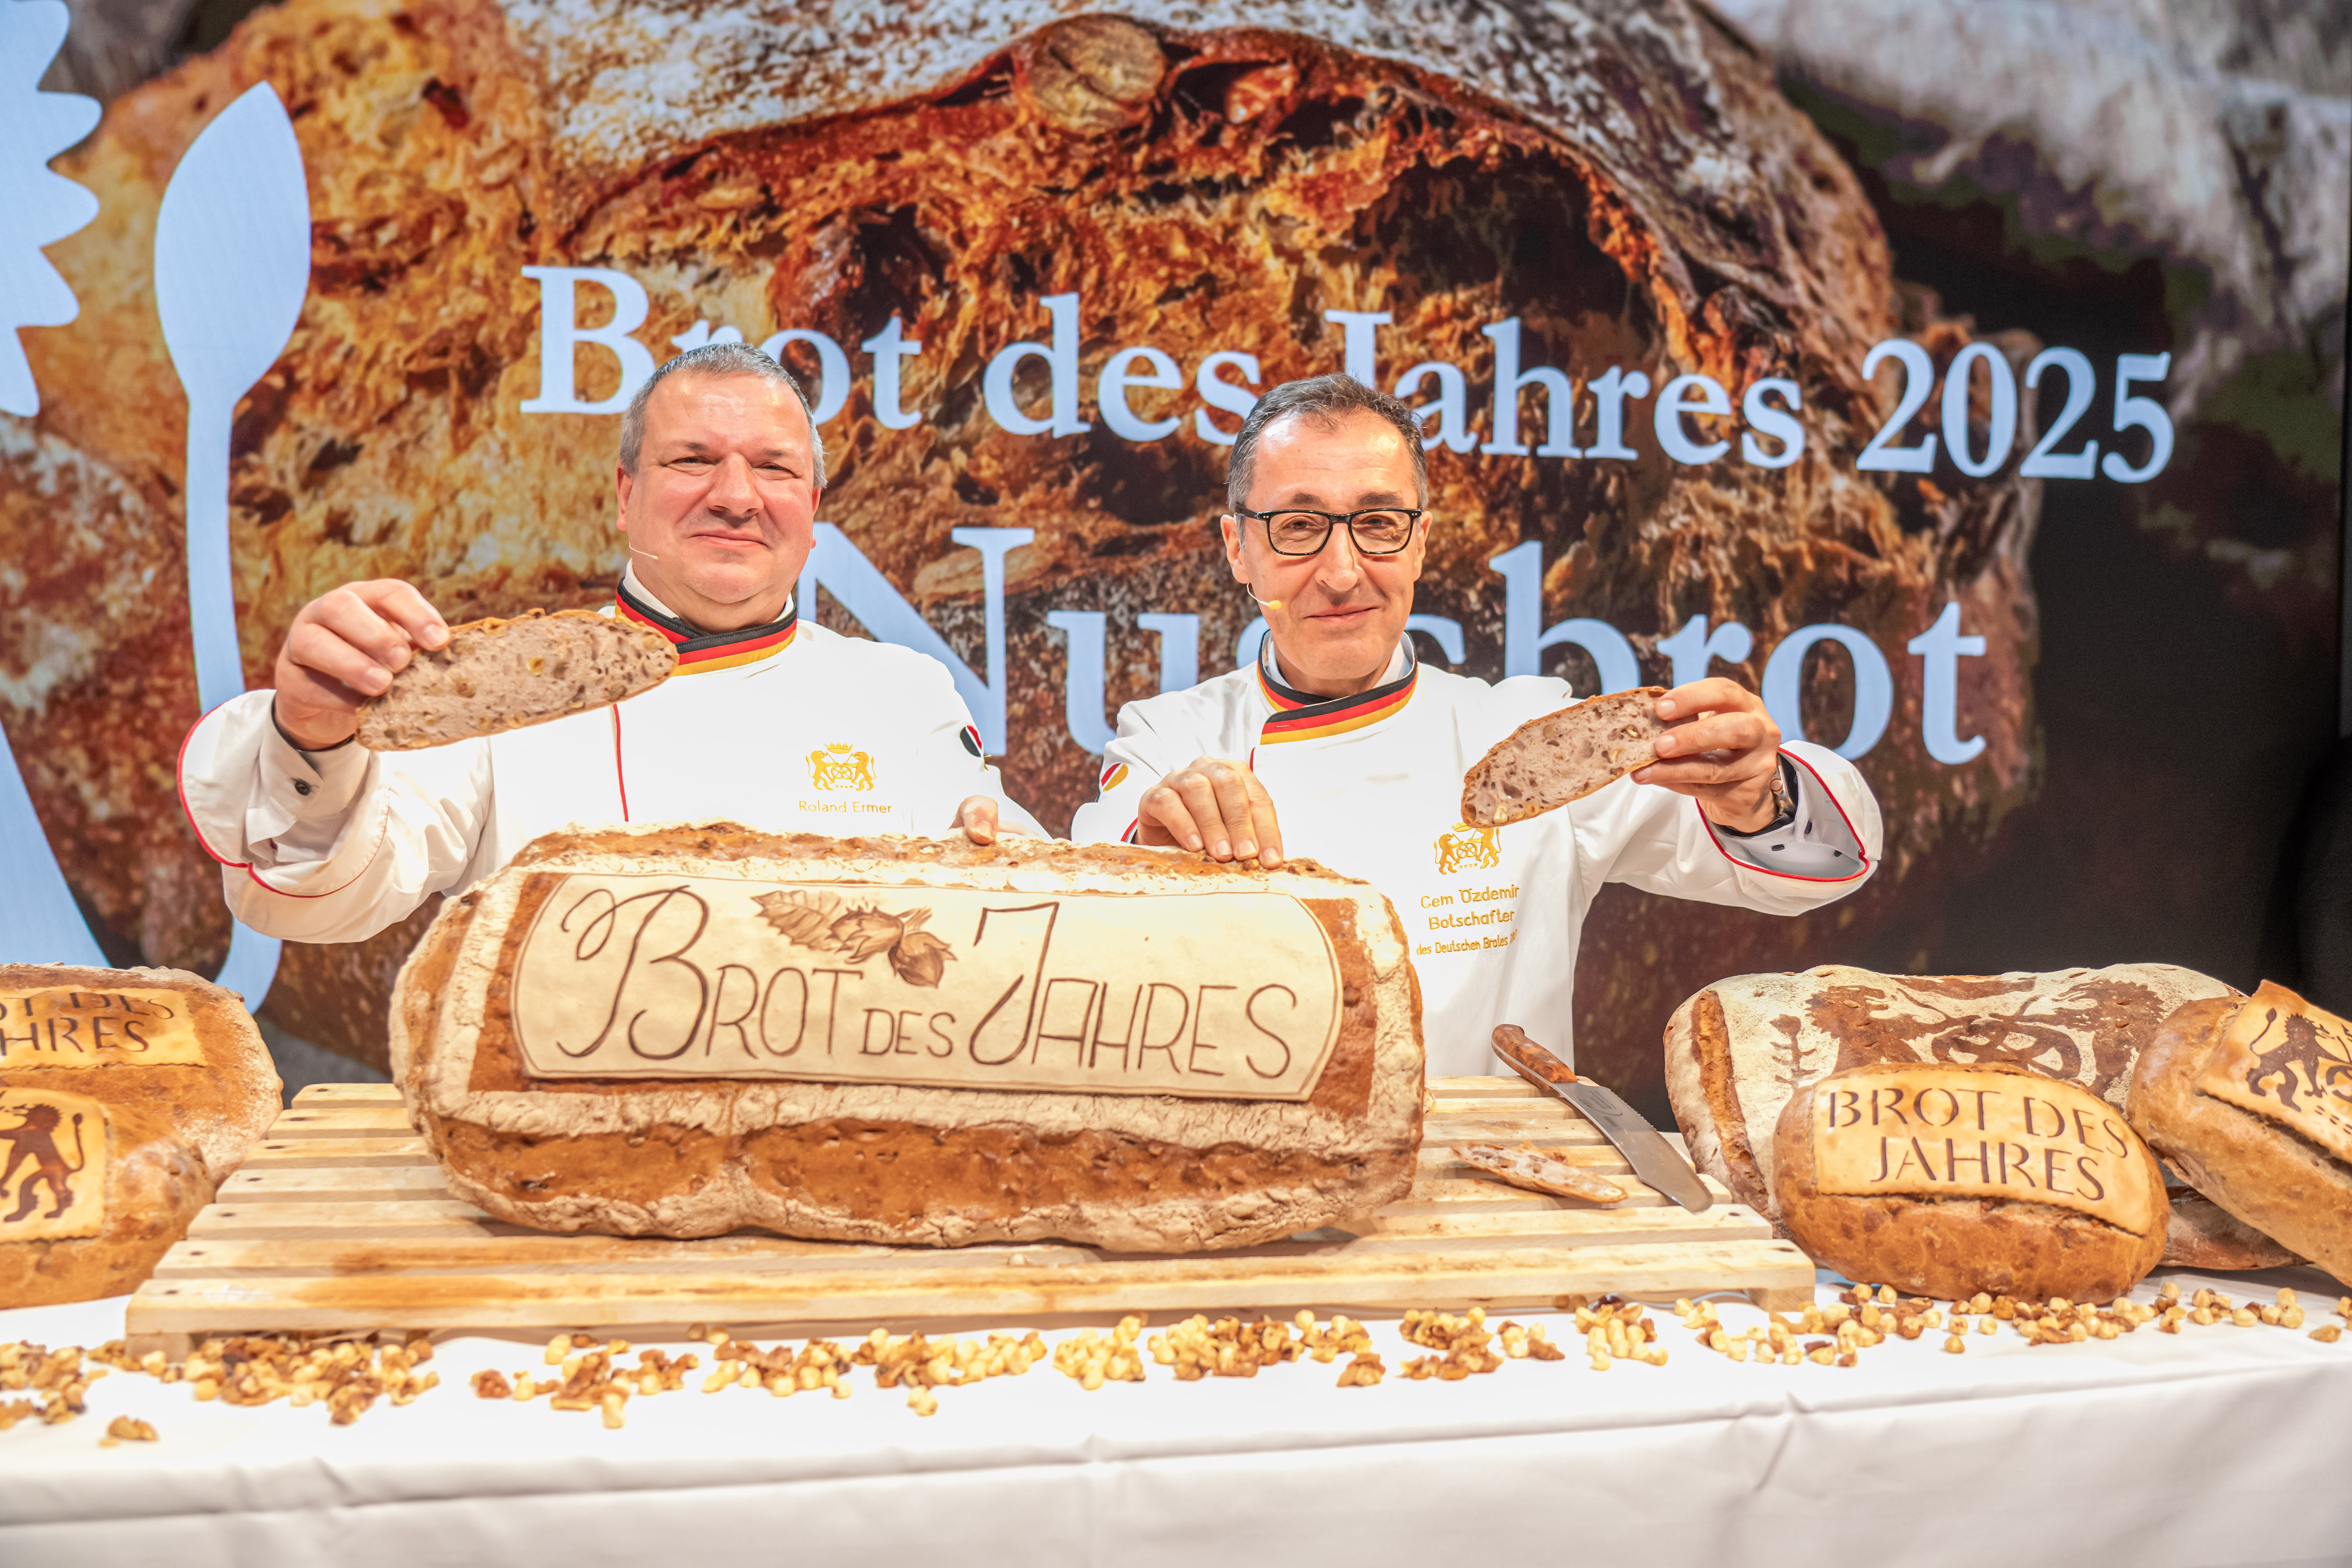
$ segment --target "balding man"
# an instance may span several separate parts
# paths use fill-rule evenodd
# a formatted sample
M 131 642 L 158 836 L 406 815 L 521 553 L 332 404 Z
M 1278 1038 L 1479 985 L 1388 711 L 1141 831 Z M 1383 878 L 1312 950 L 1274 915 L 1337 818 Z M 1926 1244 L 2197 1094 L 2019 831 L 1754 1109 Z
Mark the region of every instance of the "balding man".
M 611 612 L 656 628 L 677 647 L 678 673 L 636 699 L 538 726 L 422 752 L 371 753 L 354 745 L 358 709 L 415 656 L 447 642 L 445 621 L 415 586 L 395 580 L 354 584 L 315 599 L 297 615 L 277 659 L 274 691 L 254 690 L 205 715 L 190 735 L 181 761 L 181 795 L 202 842 L 223 866 L 227 901 L 236 919 L 269 935 L 316 942 L 360 940 L 404 918 L 433 892 L 459 890 L 497 870 L 534 837 L 571 823 L 731 818 L 754 826 L 834 834 L 962 832 L 985 844 L 1003 827 L 1042 837 L 1035 821 L 1005 796 L 945 668 L 911 650 L 840 636 L 799 618 L 794 597 L 824 482 L 824 454 L 800 386 L 773 359 L 740 343 L 699 348 L 667 362 L 636 394 L 625 417 L 614 486 L 630 561 Z
M 1602 883 L 1621 881 L 1656 893 L 1791 915 L 1843 896 L 1867 877 L 1880 847 L 1879 810 L 1861 774 L 1832 751 L 1782 739 L 1757 696 L 1727 679 L 1693 681 L 1658 700 L 1660 762 L 1567 807 L 1495 830 L 1459 821 L 1464 773 L 1501 738 L 1573 700 L 1564 680 L 1527 675 L 1494 684 L 1417 667 L 1405 631 L 1430 531 L 1422 429 L 1410 408 L 1343 375 L 1286 384 L 1259 398 L 1233 447 L 1223 537 L 1231 571 L 1262 605 L 1269 630 L 1254 666 L 1126 707 L 1107 754 L 1101 798 L 1078 811 L 1074 838 L 1188 847 L 1221 860 L 1303 854 L 1379 886 L 1402 917 L 1422 989 L 1429 1071 L 1441 1075 L 1491 1072 L 1493 1026 L 1514 1022 L 1565 1058 L 1572 1050 L 1572 986 L 1582 917 Z

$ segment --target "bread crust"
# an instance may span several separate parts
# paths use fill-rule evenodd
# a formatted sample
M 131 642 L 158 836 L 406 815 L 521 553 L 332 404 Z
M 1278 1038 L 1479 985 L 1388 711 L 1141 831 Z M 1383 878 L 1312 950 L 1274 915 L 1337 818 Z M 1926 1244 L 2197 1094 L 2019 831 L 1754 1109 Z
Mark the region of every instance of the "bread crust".
M 1628 773 L 1655 762 L 1654 741 L 1669 727 L 1655 716 L 1654 705 L 1665 689 L 1643 687 L 1588 700 L 1525 722 L 1492 747 L 1465 773 L 1462 798 L 1462 821 L 1491 827 L 1529 818 L 1582 799 Z
M 60 964 L 0 964 L 0 993 L 65 990 L 80 992 L 167 991 L 184 998 L 204 1057 L 199 1063 L 146 1065 L 123 1057 L 88 1066 L 17 1066 L 0 1057 L 0 1085 L 83 1094 L 115 1107 L 151 1112 L 196 1151 L 209 1180 L 216 1185 L 238 1170 L 252 1145 L 265 1136 L 281 1109 L 282 1084 L 266 1044 L 238 995 L 183 970 L 148 968 L 119 970 Z
M 2200 1091 L 2197 1080 L 2248 999 L 2231 997 L 2189 1003 L 2166 1019 L 2142 1055 L 2126 1110 L 2134 1127 L 2189 1184 L 2238 1219 L 2352 1286 L 2352 1168 L 2294 1131 Z
M 1871 1062 L 2008 1062 L 2089 1090 L 2122 1110 L 2140 1051 L 2169 1013 L 2186 1000 L 2237 994 L 2221 981 L 2171 964 L 2134 965 L 1983 976 L 1905 976 L 1831 964 L 1799 973 L 1732 975 L 1694 994 L 1675 1011 L 1664 1031 L 1664 1071 L 1670 1102 L 1697 1166 L 1777 1223 L 1773 1152 L 1778 1118 L 1792 1089 L 1837 1070 Z
M 660 632 L 624 618 L 579 608 L 547 614 L 536 609 L 515 618 L 484 618 L 454 627 L 444 648 L 420 652 L 395 675 L 388 690 L 361 705 L 358 743 L 372 751 L 417 750 L 534 725 L 635 696 L 662 683 L 677 668 L 675 647 Z
M 196 1150 L 176 1134 L 168 1117 L 149 1106 L 111 1103 L 105 1108 L 105 1228 L 95 1236 L 17 1241 L 5 1240 L 7 1226 L 0 1223 L 0 1309 L 87 1300 L 127 1293 L 147 1279 L 164 1253 L 184 1236 L 193 1219 L 216 1191 Z M 45 1078 L 38 1089 L 53 1089 Z
M 2305 1260 L 2189 1186 L 2177 1185 L 2168 1188 L 2170 1213 L 2162 1266 L 2220 1272 L 2247 1271 L 2297 1265 Z
M 412 1118 L 443 1164 L 453 1193 L 507 1220 L 546 1229 L 686 1237 L 757 1226 L 810 1238 L 932 1245 L 1056 1237 L 1126 1250 L 1192 1250 L 1255 1244 L 1362 1213 L 1407 1191 L 1418 1152 L 1422 1083 L 1419 997 L 1398 918 L 1374 889 L 1300 860 L 1272 873 L 1236 869 L 1170 851 L 1008 841 L 985 849 L 957 841 L 763 834 L 730 822 L 570 829 L 535 840 L 506 870 L 448 905 L 402 974 L 394 1012 L 393 1057 Z M 651 866 L 668 875 L 861 884 L 866 888 L 1139 892 L 1273 891 L 1298 898 L 1329 936 L 1344 986 L 1338 1038 L 1304 1102 L 709 1078 L 657 1080 L 532 1077 L 515 1028 L 514 978 L 539 872 L 603 873 Z
M 1788 1235 L 1816 1261 L 1861 1282 L 1891 1284 L 1903 1292 L 1954 1300 L 1983 1292 L 2024 1298 L 2104 1301 L 2130 1289 L 2162 1259 L 2167 1231 L 2161 1169 L 2145 1144 L 2132 1139 L 2133 1154 L 2157 1195 L 2158 1213 L 2147 1234 L 2140 1237 L 2089 1215 L 2051 1205 L 1987 1198 L 1828 1194 L 1819 1191 L 1812 1124 L 1815 1095 L 1830 1087 L 1903 1073 L 1916 1064 L 1891 1061 L 1857 1067 L 1803 1086 L 1788 1100 L 1776 1125 L 1774 1192 Z M 1969 1071 L 2029 1078 L 2043 1077 L 2006 1064 L 1990 1064 Z

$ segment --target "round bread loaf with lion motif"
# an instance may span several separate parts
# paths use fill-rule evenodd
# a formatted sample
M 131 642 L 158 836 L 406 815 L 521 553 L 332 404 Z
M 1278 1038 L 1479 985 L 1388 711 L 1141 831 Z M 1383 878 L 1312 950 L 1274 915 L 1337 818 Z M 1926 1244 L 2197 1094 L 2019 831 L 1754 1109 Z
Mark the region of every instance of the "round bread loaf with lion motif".
M 1790 1236 L 1818 1262 L 1857 1280 L 1890 1284 L 1906 1292 L 1951 1300 L 1983 1293 L 2103 1301 L 2126 1291 L 2158 1263 L 2164 1252 L 2169 1208 L 2159 1164 L 2116 1109 L 2086 1090 L 2007 1065 L 1875 1063 L 1833 1073 L 1798 1091 L 1781 1112 L 1774 1136 L 1774 1194 Z

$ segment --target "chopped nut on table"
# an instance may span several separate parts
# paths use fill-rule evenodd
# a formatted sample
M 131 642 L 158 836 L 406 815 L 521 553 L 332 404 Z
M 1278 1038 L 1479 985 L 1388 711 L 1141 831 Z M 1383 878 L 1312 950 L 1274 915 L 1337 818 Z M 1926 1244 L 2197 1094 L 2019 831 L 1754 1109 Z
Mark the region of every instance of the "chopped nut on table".
M 1049 1353 L 1042 1336 L 1033 1330 L 1024 1338 L 1003 1331 L 992 1332 L 985 1341 L 974 1339 L 931 1341 L 919 1332 L 894 1339 L 887 1329 L 876 1328 L 852 1356 L 853 1364 L 873 1366 L 877 1387 L 908 1386 L 908 1405 L 924 1416 L 935 1414 L 939 1406 L 932 1388 L 976 1383 L 991 1377 L 1023 1374 Z
M 1297 1359 L 1304 1349 L 1291 1325 L 1267 1317 L 1245 1327 L 1238 1318 L 1223 1318 L 1214 1322 L 1197 1313 L 1163 1334 L 1153 1335 L 1146 1343 L 1156 1363 L 1171 1367 L 1179 1381 L 1197 1381 L 1206 1376 L 1253 1377 L 1260 1368 Z
M 1400 1369 L 1408 1379 L 1458 1381 L 1472 1375 L 1494 1373 L 1505 1361 L 1490 1349 L 1495 1334 L 1486 1328 L 1486 1315 L 1482 1308 L 1473 1308 L 1466 1316 L 1457 1317 L 1448 1313 L 1406 1311 L 1399 1328 L 1405 1341 L 1445 1352 L 1442 1356 L 1416 1357 L 1405 1362 Z
M 1100 1389 L 1107 1382 L 1144 1382 L 1143 1358 L 1135 1342 L 1145 1323 L 1140 1315 L 1123 1316 L 1110 1335 L 1105 1336 L 1093 1330 L 1084 1330 L 1053 1349 L 1052 1363 L 1055 1369 L 1080 1383 L 1081 1387 L 1090 1392 Z
M 117 1447 L 126 1441 L 153 1442 L 158 1440 L 158 1432 L 152 1424 L 125 1415 L 118 1415 L 110 1424 L 99 1445 L 102 1447 Z

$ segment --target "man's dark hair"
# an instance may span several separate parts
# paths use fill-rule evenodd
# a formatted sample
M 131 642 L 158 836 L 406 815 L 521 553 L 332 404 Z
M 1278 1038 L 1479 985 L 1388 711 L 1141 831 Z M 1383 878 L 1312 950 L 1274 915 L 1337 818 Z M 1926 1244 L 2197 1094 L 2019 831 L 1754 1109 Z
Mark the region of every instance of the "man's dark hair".
M 809 421 L 814 483 L 820 490 L 825 485 L 825 462 L 823 440 L 816 428 L 806 394 L 791 373 L 758 348 L 740 342 L 710 344 L 680 353 L 658 367 L 635 393 L 624 415 L 619 450 L 619 467 L 634 478 L 641 461 L 646 408 L 656 386 L 673 375 L 716 376 L 747 374 L 790 389 Z
M 1227 487 L 1229 510 L 1238 510 L 1246 506 L 1259 443 L 1265 429 L 1278 420 L 1294 416 L 1313 419 L 1328 428 L 1354 411 L 1370 412 L 1394 426 L 1403 437 L 1412 460 L 1417 507 L 1426 508 L 1428 497 L 1426 460 L 1421 420 L 1408 405 L 1341 373 L 1283 383 L 1260 396 L 1243 423 L 1231 454 Z

